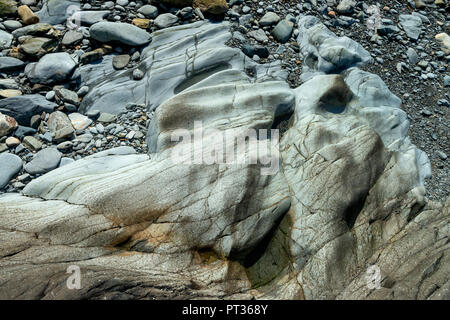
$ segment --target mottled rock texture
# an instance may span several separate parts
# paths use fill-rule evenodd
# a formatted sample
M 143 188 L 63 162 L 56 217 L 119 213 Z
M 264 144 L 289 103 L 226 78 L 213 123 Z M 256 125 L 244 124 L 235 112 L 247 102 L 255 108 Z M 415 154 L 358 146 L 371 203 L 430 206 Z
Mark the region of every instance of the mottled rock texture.
M 309 17 L 298 23 L 301 28 L 299 42 L 303 54 L 315 55 L 317 64 L 310 64 L 306 83 L 293 90 L 284 81 L 285 75 L 277 65 L 258 65 L 239 51 L 223 45 L 231 36 L 227 24 L 198 23 L 166 29 L 153 34 L 153 41 L 144 51 L 138 69 L 146 73 L 141 81 L 130 80 L 132 70 L 115 71 L 111 62 L 98 64 L 95 69 L 82 68 L 81 73 L 91 89 L 81 109 L 120 109 L 119 104 L 145 102 L 148 110 L 156 110 L 147 134 L 150 154 L 136 154 L 126 148 L 109 150 L 60 167 L 30 182 L 21 193 L 0 195 L 0 279 L 0 298 L 24 299 L 181 298 L 362 299 L 449 298 L 449 203 L 429 203 L 424 197 L 423 179 L 430 174 L 428 157 L 411 143 L 407 135 L 409 124 L 398 98 L 391 93 L 380 78 L 356 68 L 370 58 L 364 49 L 346 38 L 338 38 Z M 204 155 L 224 140 L 211 129 L 234 129 L 245 133 L 247 129 L 271 129 L 291 115 L 290 123 L 279 144 L 279 168 L 270 175 L 263 174 L 264 164 L 176 164 L 171 153 L 179 144 L 171 138 L 173 132 L 180 128 L 195 136 L 195 121 L 200 120 L 209 131 L 205 136 L 208 142 L 195 150 Z M 66 267 L 76 264 L 81 268 L 82 286 L 80 290 L 68 290 Z M 370 289 L 366 284 L 366 269 L 374 264 L 381 269 L 381 289 Z M 133 87 L 131 93 L 116 101 L 114 86 Z M 340 58 L 331 65 L 330 50 L 339 50 Z M 322 35 L 319 42 L 311 40 L 312 27 Z M 253 156 L 249 147 L 240 154 L 246 160 Z M 99 74 L 109 77 L 112 81 L 97 80 Z M 182 149 L 178 159 L 191 155 Z M 260 136 L 259 143 L 268 142 L 268 137 Z

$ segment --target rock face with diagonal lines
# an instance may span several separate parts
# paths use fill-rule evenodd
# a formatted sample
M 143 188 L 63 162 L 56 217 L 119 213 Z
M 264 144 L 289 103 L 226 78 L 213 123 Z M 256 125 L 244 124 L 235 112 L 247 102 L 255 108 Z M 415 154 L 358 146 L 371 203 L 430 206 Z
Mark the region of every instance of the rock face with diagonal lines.
M 144 73 L 143 80 L 133 81 L 130 71 L 117 71 L 104 62 L 94 68 L 82 67 L 81 78 L 91 89 L 82 104 L 82 111 L 108 108 L 118 110 L 128 103 L 142 103 L 155 112 L 148 129 L 149 154 L 138 154 L 126 147 L 108 150 L 61 167 L 34 180 L 19 194 L 0 194 L 0 280 L 0 298 L 24 299 L 179 298 L 360 299 L 449 298 L 449 203 L 427 202 L 422 179 L 430 175 L 428 157 L 411 143 L 407 135 L 409 123 L 397 97 L 392 94 L 380 78 L 357 68 L 369 60 L 364 50 L 347 38 L 338 38 L 310 17 L 302 17 L 299 44 L 303 55 L 317 62 L 308 64 L 306 82 L 294 90 L 285 83 L 286 75 L 277 64 L 259 65 L 237 50 L 224 45 L 231 36 L 228 24 L 195 23 L 161 30 L 152 35 L 152 42 L 143 52 L 142 62 L 136 67 Z M 207 162 L 214 150 L 239 147 L 237 138 L 244 136 L 252 129 L 267 133 L 290 116 L 288 129 L 275 144 L 277 152 L 272 163 L 253 162 L 255 154 L 251 144 L 241 150 L 239 163 Z M 193 154 L 203 156 L 200 163 L 190 163 L 192 149 L 178 148 L 182 142 L 173 139 L 174 132 L 183 133 L 183 140 L 198 134 L 198 121 L 203 125 L 203 144 L 193 146 Z M 81 268 L 82 286 L 80 290 L 69 290 L 66 285 L 67 269 L 72 264 Z M 260 134 L 254 138 L 260 146 L 273 145 L 274 130 L 271 136 Z M 373 265 L 379 273 L 379 283 L 372 286 L 366 270 Z M 232 129 L 239 134 L 228 141 L 220 133 Z M 117 87 L 133 89 L 118 97 Z M 320 43 L 314 40 L 316 29 L 321 32 Z M 275 171 L 264 171 L 272 164 Z

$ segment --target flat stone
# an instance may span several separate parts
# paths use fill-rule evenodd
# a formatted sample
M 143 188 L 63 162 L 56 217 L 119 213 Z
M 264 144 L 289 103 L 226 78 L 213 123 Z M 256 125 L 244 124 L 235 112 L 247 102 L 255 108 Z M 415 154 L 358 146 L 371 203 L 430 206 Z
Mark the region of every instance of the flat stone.
M 32 135 L 36 134 L 37 130 L 33 128 L 29 127 L 27 127 L 19 125 L 15 132 L 14 133 L 15 136 L 21 139 L 25 137 L 25 136 Z
M 72 148 L 73 144 L 73 142 L 71 141 L 66 141 L 62 142 L 57 145 L 57 149 L 61 151 L 66 151 Z
M 83 54 L 80 58 L 81 63 L 86 64 L 101 60 L 103 57 L 103 53 L 104 53 L 102 49 L 96 49 L 91 51 L 90 51 Z
M 14 38 L 18 38 L 25 35 L 35 36 L 40 35 L 44 35 L 46 34 L 53 29 L 52 25 L 51 25 L 47 23 L 39 23 L 31 25 L 30 25 L 17 29 L 12 32 L 12 34 Z
M 61 159 L 61 153 L 57 149 L 53 148 L 45 148 L 34 155 L 32 161 L 26 164 L 23 168 L 30 174 L 40 174 L 48 172 L 58 167 L 59 163 Z
M 62 40 L 62 44 L 67 46 L 78 42 L 82 40 L 83 38 L 83 34 L 80 32 L 73 30 L 69 30 L 69 31 L 65 33 L 63 38 Z
M 412 48 L 408 48 L 407 53 L 407 55 L 409 63 L 414 65 L 418 63 L 419 59 L 419 58 L 416 51 Z
M 13 154 L 9 153 L 0 153 L 0 189 L 3 189 L 16 174 L 21 170 L 22 166 L 22 160 L 17 156 Z
M 259 25 L 263 26 L 267 26 L 275 24 L 279 22 L 280 20 L 280 18 L 276 13 L 272 12 L 267 12 L 259 21 Z
M 120 55 L 114 56 L 113 60 L 112 61 L 113 67 L 118 70 L 125 68 L 128 64 L 130 60 L 130 56 L 126 54 L 127 55 Z
M 99 122 L 109 123 L 115 121 L 116 117 L 115 115 L 106 113 L 101 113 L 98 119 L 96 120 Z
M 24 26 L 18 21 L 14 20 L 6 20 L 8 21 L 4 21 L 3 24 L 6 28 L 7 29 L 12 31 L 22 27 Z
M 22 69 L 25 65 L 26 64 L 22 61 L 18 59 L 11 57 L 0 57 L 0 72 L 6 72 L 11 71 L 18 70 Z
M 12 43 L 13 37 L 11 34 L 5 31 L 0 29 L 0 50 L 6 49 L 10 47 Z
M 157 17 L 158 15 L 158 8 L 152 5 L 145 5 L 138 9 L 138 12 L 142 14 L 146 17 L 150 19 L 153 19 Z
M 70 120 L 72 125 L 75 130 L 84 130 L 91 125 L 93 121 L 89 118 L 79 113 L 72 113 L 68 115 L 68 117 Z
M 84 143 L 88 143 L 93 139 L 93 135 L 92 135 L 88 133 L 84 134 L 77 136 L 75 140 L 73 141 L 76 141 Z
M 259 42 L 266 42 L 269 40 L 267 36 L 263 30 L 262 29 L 258 29 L 253 31 L 248 32 L 248 35 L 253 38 Z
M 155 25 L 159 28 L 161 29 L 169 27 L 173 25 L 177 22 L 178 22 L 178 18 L 174 15 L 170 13 L 166 13 L 159 15 L 154 21 Z
M 422 25 L 422 21 L 419 17 L 412 15 L 400 15 L 399 18 L 400 24 L 403 28 L 409 38 L 416 40 L 419 38 L 421 31 Z
M 290 21 L 285 20 L 281 20 L 275 27 L 272 32 L 273 35 L 276 40 L 282 43 L 284 43 L 288 41 L 291 36 L 293 29 L 294 24 Z
M 59 166 L 60 167 L 73 163 L 75 160 L 70 158 L 64 157 L 62 158 L 61 159 Z
M 37 94 L 29 94 L 25 95 L 19 96 L 0 100 L 0 112 L 4 114 L 8 115 L 14 118 L 20 124 L 24 126 L 29 126 L 30 124 L 31 117 L 36 114 L 40 114 L 43 112 L 51 113 L 57 106 L 56 104 L 47 100 L 44 96 Z
M 91 26 L 89 31 L 92 38 L 98 41 L 103 42 L 111 42 L 113 41 L 122 43 L 127 45 L 134 46 L 141 46 L 146 44 L 151 41 L 151 37 L 149 33 L 131 24 L 125 23 L 102 22 L 104 21 L 95 24 Z
M 37 151 L 41 149 L 42 147 L 42 142 L 41 142 L 32 136 L 25 136 L 23 140 L 23 144 L 29 149 L 32 151 Z
M 12 79 L 6 78 L 8 79 L 0 79 L 0 89 L 20 89 L 20 87 L 18 83 L 13 79 Z
M 36 64 L 28 65 L 25 71 L 26 75 L 32 83 L 49 84 L 66 80 L 71 76 L 77 64 L 68 53 L 64 52 L 60 52 L 58 53 L 53 53 L 47 54 L 40 59 Z
M 43 37 L 34 37 L 26 40 L 18 47 L 20 51 L 32 56 L 41 56 L 47 53 L 47 51 L 51 51 L 52 49 L 57 47 L 58 43 L 55 40 Z

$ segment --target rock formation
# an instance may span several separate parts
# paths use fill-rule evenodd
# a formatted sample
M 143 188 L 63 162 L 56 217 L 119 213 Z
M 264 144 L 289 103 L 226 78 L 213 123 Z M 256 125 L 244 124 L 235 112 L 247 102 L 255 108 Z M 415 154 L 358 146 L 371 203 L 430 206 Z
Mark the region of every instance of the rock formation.
M 21 193 L 7 193 L 0 196 L 0 298 L 24 299 L 185 298 L 340 299 L 449 299 L 449 203 L 427 202 L 425 198 L 424 179 L 432 173 L 427 155 L 413 145 L 408 137 L 409 122 L 396 97 L 378 76 L 357 68 L 370 61 L 370 55 L 360 45 L 346 37 L 337 37 L 312 16 L 300 17 L 298 43 L 305 62 L 304 84 L 292 90 L 285 81 L 287 75 L 277 63 L 257 64 L 239 50 L 224 45 L 232 36 L 229 24 L 202 22 L 168 28 L 153 33 L 151 43 L 143 51 L 137 69 L 145 74 L 141 80 L 133 80 L 134 69 L 115 70 L 108 56 L 94 68 L 89 64 L 81 67 L 79 81 L 90 88 L 81 105 L 83 113 L 99 110 L 117 114 L 128 104 L 144 103 L 148 110 L 155 110 L 147 132 L 148 154 L 138 154 L 130 147 L 121 147 L 97 153 L 53 170 L 31 181 Z M 205 143 L 194 151 L 204 157 L 210 155 L 212 146 L 222 145 L 223 137 L 213 130 L 234 129 L 245 134 L 250 129 L 269 130 L 290 117 L 287 129 L 279 139 L 279 169 L 272 174 L 262 174 L 268 165 L 251 163 L 252 149 L 246 147 L 240 156 L 248 161 L 237 164 L 218 163 L 200 164 L 174 163 L 172 155 L 178 144 L 171 139 L 174 130 L 183 129 L 194 137 L 196 120 L 212 133 L 204 135 Z M 81 267 L 82 285 L 80 290 L 71 290 L 66 287 L 67 269 L 71 264 Z M 375 265 L 381 272 L 381 289 L 367 286 L 367 268 Z M 259 136 L 258 143 L 270 143 L 270 137 Z M 191 150 L 178 156 L 188 159 Z M 235 140 L 226 145 L 235 148 Z

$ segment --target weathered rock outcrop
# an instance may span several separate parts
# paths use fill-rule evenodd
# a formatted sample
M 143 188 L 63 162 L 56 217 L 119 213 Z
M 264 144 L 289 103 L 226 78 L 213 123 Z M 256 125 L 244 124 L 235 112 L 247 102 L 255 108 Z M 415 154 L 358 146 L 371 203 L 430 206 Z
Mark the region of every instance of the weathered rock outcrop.
M 198 22 L 188 26 L 179 26 L 152 33 L 152 42 L 143 51 L 140 64 L 136 68 L 146 73 L 144 78 L 136 82 L 132 77 L 133 70 L 118 71 L 113 68 L 110 56 L 105 57 L 100 64 L 81 66 L 81 78 L 91 89 L 81 104 L 81 111 L 96 110 L 111 113 L 118 113 L 124 110 L 127 103 L 145 103 L 150 110 L 155 109 L 162 103 L 190 86 L 218 72 L 232 69 L 252 73 L 254 81 L 263 81 L 268 79 L 279 80 L 284 80 L 287 76 L 286 72 L 282 71 L 279 63 L 260 65 L 249 59 L 238 49 L 228 47 L 223 44 L 231 38 L 228 23 L 216 24 L 210 24 L 202 22 Z M 214 81 L 228 82 L 228 78 L 222 78 L 217 75 Z M 119 91 L 115 88 L 128 89 Z
M 128 148 L 112 149 L 63 166 L 31 181 L 21 194 L 0 195 L 0 298 L 26 299 L 173 298 L 365 299 L 428 298 L 449 298 L 449 204 L 429 203 L 424 197 L 423 179 L 430 174 L 428 158 L 407 138 L 408 122 L 398 100 L 378 77 L 358 69 L 368 58 L 362 49 L 348 39 L 339 39 L 315 22 L 322 35 L 319 47 L 299 41 L 303 52 L 317 60 L 318 64 L 307 64 L 308 82 L 293 90 L 283 80 L 285 75 L 277 65 L 258 65 L 237 50 L 223 45 L 231 36 L 227 24 L 196 23 L 155 32 L 138 68 L 146 74 L 141 81 L 130 80 L 130 71 L 114 71 L 110 62 L 97 65 L 96 70 L 82 66 L 82 75 L 92 89 L 83 101 L 84 110 L 120 110 L 127 102 L 146 103 L 148 110 L 156 110 L 147 135 L 150 155 L 136 154 Z M 230 128 L 245 136 L 249 129 L 270 130 L 292 114 L 289 124 L 269 162 L 254 162 L 254 143 L 238 151 L 239 163 L 216 163 L 212 152 L 237 145 L 236 139 L 225 140 L 220 133 Z M 192 149 L 180 148 L 181 142 L 173 141 L 173 133 L 183 133 L 183 139 L 197 135 L 196 121 L 202 121 L 205 143 Z M 75 264 L 81 268 L 81 290 L 68 290 L 66 268 Z M 376 265 L 381 271 L 381 288 L 372 290 L 365 279 L 367 267 Z M 119 100 L 112 87 L 131 87 L 133 91 Z M 277 142 L 259 131 L 258 147 Z M 328 53 L 333 48 L 342 52 L 342 58 L 332 61 Z M 192 156 L 202 155 L 201 164 L 188 163 Z M 313 19 L 306 16 L 299 24 L 302 29 Z M 111 80 L 95 81 L 100 73 Z

